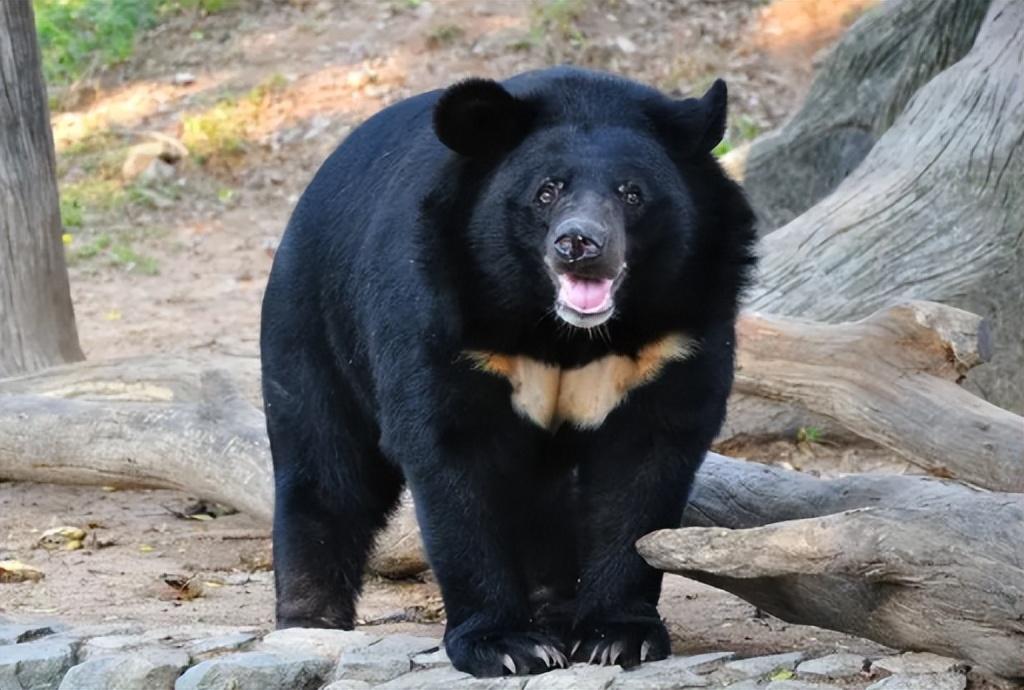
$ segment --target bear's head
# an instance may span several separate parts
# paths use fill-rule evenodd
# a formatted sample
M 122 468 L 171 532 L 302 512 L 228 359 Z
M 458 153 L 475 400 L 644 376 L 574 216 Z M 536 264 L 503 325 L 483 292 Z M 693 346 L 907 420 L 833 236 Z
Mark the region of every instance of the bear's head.
M 726 85 L 717 80 L 702 98 L 674 100 L 653 89 L 610 75 L 566 68 L 525 74 L 504 84 L 475 78 L 452 86 L 441 95 L 434 109 L 434 133 L 451 152 L 444 184 L 458 188 L 465 215 L 457 220 L 461 250 L 473 269 L 467 299 L 479 318 L 498 313 L 506 328 L 544 329 L 544 324 L 561 325 L 563 339 L 600 326 L 602 337 L 641 340 L 670 330 L 697 329 L 715 320 L 731 319 L 753 263 L 753 215 L 738 186 L 725 176 L 710 153 L 723 137 L 726 121 Z

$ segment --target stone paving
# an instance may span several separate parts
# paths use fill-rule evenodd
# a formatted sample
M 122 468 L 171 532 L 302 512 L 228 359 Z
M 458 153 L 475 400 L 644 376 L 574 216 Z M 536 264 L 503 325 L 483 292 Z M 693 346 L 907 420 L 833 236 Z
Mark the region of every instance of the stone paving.
M 403 635 L 381 636 L 366 632 L 294 629 L 264 633 L 260 630 L 196 626 L 144 630 L 137 623 L 70 627 L 48 624 L 0 623 L 0 690 L 352 690 L 619 690 L 671 690 L 693 688 L 733 690 L 966 690 L 968 669 L 956 661 L 930 654 L 909 653 L 877 660 L 842 652 L 812 658 L 798 652 L 743 659 L 728 651 L 674 657 L 630 670 L 581 664 L 535 676 L 477 679 L 453 669 L 437 639 Z

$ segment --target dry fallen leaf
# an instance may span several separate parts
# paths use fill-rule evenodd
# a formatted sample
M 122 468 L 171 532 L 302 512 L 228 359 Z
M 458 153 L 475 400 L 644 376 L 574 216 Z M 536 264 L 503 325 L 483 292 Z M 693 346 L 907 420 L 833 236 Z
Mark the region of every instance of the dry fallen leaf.
M 30 581 L 38 581 L 44 578 L 44 573 L 39 569 L 15 560 L 8 560 L 4 561 L 0 561 L 0 583 L 16 583 Z
M 204 595 L 202 583 L 194 576 L 190 577 L 185 575 L 168 573 L 161 576 L 162 581 L 172 590 L 173 598 L 184 601 L 189 601 Z

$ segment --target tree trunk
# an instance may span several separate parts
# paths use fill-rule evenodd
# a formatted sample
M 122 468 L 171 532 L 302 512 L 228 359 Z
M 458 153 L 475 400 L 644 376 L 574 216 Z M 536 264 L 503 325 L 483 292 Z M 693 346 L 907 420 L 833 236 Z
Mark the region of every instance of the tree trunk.
M 758 213 L 762 235 L 790 222 L 829 193 L 859 164 L 921 86 L 968 53 L 991 0 L 898 0 L 884 3 L 868 13 L 849 29 L 817 71 L 817 76 L 801 109 L 781 128 L 754 141 L 743 165 L 744 186 Z
M 970 53 L 922 87 L 864 160 L 834 192 L 794 221 L 763 239 L 762 279 L 748 302 L 754 309 L 827 321 L 857 318 L 897 299 L 916 298 L 949 303 L 991 319 L 995 336 L 993 360 L 968 375 L 969 386 L 997 405 L 1018 411 L 1024 410 L 1024 183 L 1024 3 L 1013 0 L 993 0 Z
M 0 97 L 0 377 L 84 358 L 76 331 L 65 262 L 56 181 L 55 154 L 31 4 L 29 0 L 6 0 L 0 4 L 0 84 L 4 97 Z
M 795 472 L 733 460 L 710 453 L 700 473 L 683 521 L 686 528 L 656 532 L 639 540 L 637 549 L 654 567 L 682 574 L 734 593 L 783 620 L 851 633 L 901 649 L 930 651 L 974 662 L 1008 678 L 1024 677 L 1024 499 L 1024 494 L 979 492 L 957 484 L 922 477 L 859 475 L 824 481 Z

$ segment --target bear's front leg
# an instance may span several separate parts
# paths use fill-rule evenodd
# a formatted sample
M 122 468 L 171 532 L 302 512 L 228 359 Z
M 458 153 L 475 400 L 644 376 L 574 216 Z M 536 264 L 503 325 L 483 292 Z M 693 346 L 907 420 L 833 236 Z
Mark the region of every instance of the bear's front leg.
M 567 643 L 572 661 L 618 665 L 628 668 L 646 661 L 665 659 L 670 653 L 670 638 L 657 610 L 663 574 L 647 564 L 638 554 L 634 545 L 639 538 L 659 528 L 678 527 L 693 476 L 705 450 L 639 427 L 622 434 L 600 433 L 580 469 L 580 485 L 583 508 L 581 531 L 583 563 L 577 601 L 576 625 Z
M 480 677 L 537 673 L 568 665 L 559 640 L 533 625 L 527 583 L 517 543 L 518 522 L 522 519 L 525 487 L 514 478 L 497 473 L 492 458 L 471 453 L 420 464 L 407 472 L 429 561 L 442 591 L 447 617 L 444 643 L 454 667 Z

